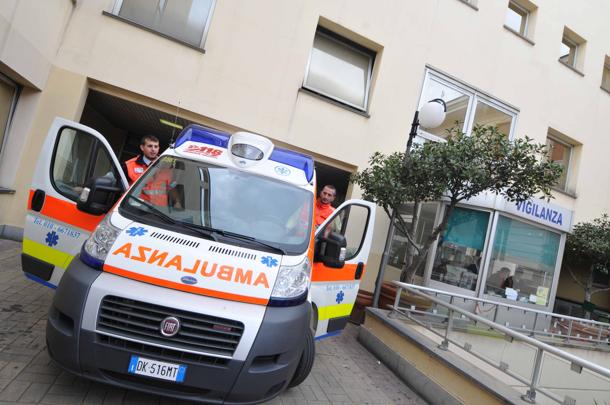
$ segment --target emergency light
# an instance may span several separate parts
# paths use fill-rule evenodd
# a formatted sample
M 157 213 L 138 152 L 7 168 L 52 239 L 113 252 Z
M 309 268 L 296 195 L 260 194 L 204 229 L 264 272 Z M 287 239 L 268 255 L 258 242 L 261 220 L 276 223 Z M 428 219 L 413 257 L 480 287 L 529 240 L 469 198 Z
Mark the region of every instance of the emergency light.
M 231 137 L 229 141 L 228 148 L 231 154 L 231 158 L 235 164 L 241 167 L 250 167 L 261 161 L 261 160 L 268 159 L 274 147 L 273 143 L 268 139 L 259 135 L 245 132 L 236 132 Z
M 273 143 L 268 139 L 258 135 L 242 132 L 238 132 L 232 136 L 225 132 L 205 127 L 199 125 L 191 124 L 184 129 L 180 134 L 177 139 L 174 147 L 176 148 L 189 141 L 229 149 L 231 157 L 240 158 L 246 162 L 242 167 L 248 167 L 246 159 L 258 156 L 252 148 L 258 148 L 265 156 L 267 148 L 270 148 L 266 159 L 276 162 L 285 164 L 303 171 L 308 182 L 313 181 L 314 169 L 314 161 L 311 156 L 303 154 L 290 150 L 273 146 Z M 233 137 L 239 133 L 261 138 L 269 144 L 258 144 L 258 141 L 243 141 L 237 142 Z M 241 144 L 250 145 L 248 146 L 236 146 Z

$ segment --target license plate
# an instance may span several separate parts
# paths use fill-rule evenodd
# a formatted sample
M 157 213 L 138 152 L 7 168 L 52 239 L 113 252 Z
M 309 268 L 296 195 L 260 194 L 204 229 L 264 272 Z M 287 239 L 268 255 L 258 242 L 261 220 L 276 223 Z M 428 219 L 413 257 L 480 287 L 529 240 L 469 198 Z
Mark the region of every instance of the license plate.
M 128 372 L 132 374 L 141 375 L 176 382 L 183 382 L 186 372 L 187 366 L 183 365 L 175 364 L 149 359 L 134 355 L 132 354 L 128 369 Z

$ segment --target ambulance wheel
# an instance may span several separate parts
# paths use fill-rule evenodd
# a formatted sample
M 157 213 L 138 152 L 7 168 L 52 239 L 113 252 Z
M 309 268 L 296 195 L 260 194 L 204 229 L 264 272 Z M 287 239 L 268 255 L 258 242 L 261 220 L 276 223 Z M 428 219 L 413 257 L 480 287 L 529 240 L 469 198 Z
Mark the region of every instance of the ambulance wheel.
M 315 355 L 315 344 L 313 334 L 311 330 L 307 327 L 307 331 L 305 345 L 298 365 L 292 379 L 288 385 L 288 388 L 292 388 L 299 385 L 307 378 L 311 371 L 313 366 Z

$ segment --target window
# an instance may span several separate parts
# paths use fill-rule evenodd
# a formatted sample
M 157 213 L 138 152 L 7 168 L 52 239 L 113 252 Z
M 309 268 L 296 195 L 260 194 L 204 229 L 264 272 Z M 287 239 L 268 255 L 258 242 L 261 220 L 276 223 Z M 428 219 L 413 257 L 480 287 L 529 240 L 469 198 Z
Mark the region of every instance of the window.
M 448 107 L 445 120 L 438 128 L 429 129 L 420 127 L 419 135 L 424 138 L 435 141 L 441 140 L 447 137 L 448 130 L 456 126 L 464 132 L 469 133 L 475 125 L 496 125 L 499 131 L 511 137 L 513 132 L 514 124 L 517 114 L 516 110 L 464 84 L 443 76 L 436 72 L 429 70 L 426 75 L 423 89 L 419 104 L 419 108 L 428 101 L 437 98 L 443 99 Z
M 491 215 L 489 212 L 456 207 L 449 218 L 445 232 L 439 240 L 431 276 L 432 280 L 436 280 L 448 284 L 474 291 L 476 289 L 478 277 L 481 272 L 483 253 Z
M 209 24 L 215 0 L 117 0 L 113 13 L 125 19 L 147 28 L 196 47 L 202 47 Z
M 487 294 L 503 297 L 515 301 L 546 306 L 548 304 L 550 289 L 553 281 L 556 263 L 560 242 L 560 235 L 556 233 L 513 219 L 499 215 L 485 290 Z
M 564 168 L 556 186 L 558 188 L 565 191 L 567 190 L 567 182 L 569 173 L 571 156 L 573 147 L 565 142 L 560 141 L 548 135 L 546 144 L 548 155 L 550 160 L 561 165 Z
M 359 205 L 353 204 L 345 207 L 338 213 L 336 218 L 328 224 L 326 229 L 322 231 L 322 235 L 328 235 L 331 231 L 339 233 L 345 236 L 346 240 L 346 253 L 345 260 L 350 260 L 357 256 L 360 251 L 366 235 L 368 220 L 370 213 L 368 207 Z
M 509 1 L 508 8 L 506 16 L 505 25 L 509 28 L 518 33 L 524 36 L 528 35 L 527 34 L 527 30 L 528 18 L 529 14 L 528 10 L 522 7 L 514 1 Z
M 605 58 L 603 71 L 601 87 L 606 90 L 610 92 L 610 57 L 606 56 Z
M 11 119 L 16 103 L 18 91 L 18 86 L 4 75 L 0 74 L 0 157 L 4 148 L 3 147 L 6 142 L 7 134 L 8 133 Z
M 375 58 L 375 52 L 350 41 L 318 26 L 311 52 L 309 63 L 303 87 L 322 95 L 363 111 L 366 111 L 368 104 L 368 97 L 373 65 Z
M 78 198 L 87 180 L 93 177 L 107 176 L 115 180 L 115 185 L 119 176 L 105 148 L 99 146 L 99 142 L 91 135 L 65 126 L 60 132 L 53 157 L 52 168 L 52 181 L 55 188 L 61 194 L 73 200 Z
M 425 241 L 431 234 L 433 230 L 439 204 L 435 202 L 428 202 L 420 204 L 419 212 L 416 221 L 415 241 L 419 246 L 423 245 Z M 388 265 L 401 269 L 407 256 L 408 242 L 406 236 L 400 232 L 395 228 L 394 234 L 391 242 Z M 409 226 L 413 223 L 413 203 L 407 203 L 399 211 L 399 213 L 406 224 Z M 418 270 L 417 275 L 422 276 L 424 271 L 424 265 Z
M 569 39 L 564 37 L 562 40 L 561 46 L 560 57 L 560 61 L 570 66 L 575 67 L 576 57 L 577 45 Z
M 582 70 L 584 62 L 584 53 L 586 41 L 581 37 L 565 26 L 560 47 L 560 54 L 559 61 L 564 64 L 577 70 L 578 71 Z

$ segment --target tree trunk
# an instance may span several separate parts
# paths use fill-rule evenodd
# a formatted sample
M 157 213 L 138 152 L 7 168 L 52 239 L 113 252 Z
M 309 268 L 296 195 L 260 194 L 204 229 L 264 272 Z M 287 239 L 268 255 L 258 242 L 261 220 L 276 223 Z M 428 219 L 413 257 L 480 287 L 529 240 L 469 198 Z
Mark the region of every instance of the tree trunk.
M 411 259 L 411 263 L 408 264 L 409 260 L 406 260 L 401 271 L 400 281 L 403 282 L 412 283 L 414 276 L 419 268 L 424 265 L 429 251 L 432 244 L 436 242 L 438 235 L 445 231 L 447 226 L 449 217 L 458 201 L 452 201 L 446 208 L 442 221 L 433 231 L 425 241 L 424 244 L 420 250 L 420 254 L 416 257 Z
M 593 285 L 593 274 L 594 270 L 593 266 L 591 266 L 587 280 L 586 286 L 584 291 L 585 295 L 585 301 L 587 302 L 591 302 Z M 591 319 L 591 313 L 588 309 L 585 312 L 585 319 Z

